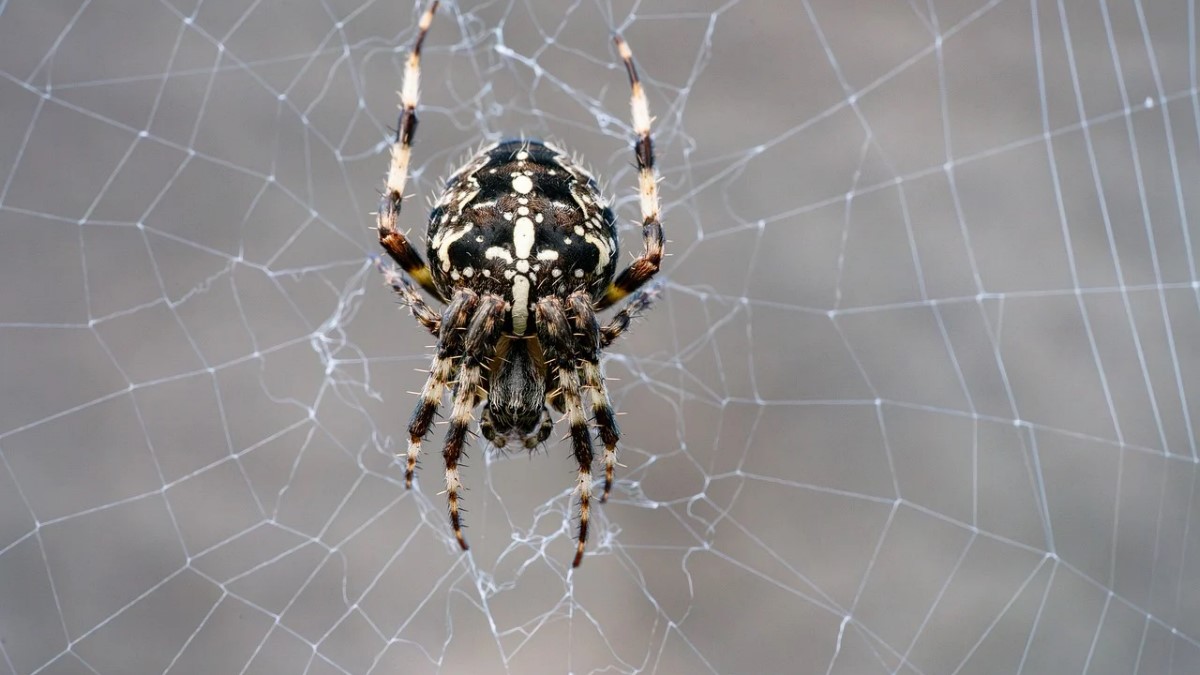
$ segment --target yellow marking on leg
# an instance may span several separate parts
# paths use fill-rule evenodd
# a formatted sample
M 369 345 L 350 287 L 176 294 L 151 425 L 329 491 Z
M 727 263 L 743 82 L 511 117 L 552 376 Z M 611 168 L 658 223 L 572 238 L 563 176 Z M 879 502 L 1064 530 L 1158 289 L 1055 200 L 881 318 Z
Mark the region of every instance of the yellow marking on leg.
M 433 282 L 431 272 L 427 266 L 422 267 L 408 272 L 415 282 L 426 288 L 433 288 Z
M 627 296 L 629 293 L 618 287 L 614 284 L 610 283 L 605 292 L 603 300 L 604 306 L 610 306 L 618 302 Z

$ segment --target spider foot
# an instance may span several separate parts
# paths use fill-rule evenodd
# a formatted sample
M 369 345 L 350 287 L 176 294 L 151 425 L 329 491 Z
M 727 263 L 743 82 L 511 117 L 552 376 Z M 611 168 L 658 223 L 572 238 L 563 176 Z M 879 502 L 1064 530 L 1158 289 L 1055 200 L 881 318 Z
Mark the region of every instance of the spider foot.
M 580 517 L 577 541 L 577 550 L 571 567 L 579 567 L 583 559 L 588 533 L 590 510 L 590 500 L 592 488 L 590 471 L 580 470 L 578 478 L 578 490 L 580 497 Z
M 456 468 L 447 468 L 446 473 L 447 497 L 451 523 L 457 541 L 463 551 L 470 550 L 463 533 L 458 495 L 462 488 L 461 482 Z
M 406 488 L 411 489 L 416 468 L 421 448 L 421 442 L 418 438 L 417 440 L 410 440 L 407 451 L 406 456 L 407 461 L 405 475 L 405 482 Z
M 614 481 L 614 473 L 616 462 L 616 449 L 615 445 L 606 445 L 603 457 L 605 469 L 605 476 L 604 487 L 600 503 L 604 505 L 608 501 Z

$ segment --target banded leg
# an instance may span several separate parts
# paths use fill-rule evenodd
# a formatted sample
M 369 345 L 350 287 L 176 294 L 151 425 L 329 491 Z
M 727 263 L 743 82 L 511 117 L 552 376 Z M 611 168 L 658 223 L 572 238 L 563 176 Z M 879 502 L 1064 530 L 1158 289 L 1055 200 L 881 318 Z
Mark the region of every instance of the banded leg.
M 599 503 L 605 504 L 611 492 L 616 461 L 616 450 L 620 432 L 607 392 L 600 366 L 600 327 L 589 295 L 583 291 L 577 291 L 567 298 L 567 303 L 574 330 L 575 357 L 580 361 L 579 367 L 582 377 L 584 390 L 590 399 L 589 403 L 597 426 L 598 436 L 605 446 L 603 457 L 605 472 L 604 490 Z
M 403 193 L 408 177 L 412 140 L 418 122 L 415 110 L 419 100 L 420 55 L 422 45 L 439 3 L 434 0 L 423 14 L 419 23 L 419 31 L 406 65 L 401 93 L 401 111 L 391 151 L 391 157 L 385 185 L 385 190 L 381 198 L 377 215 L 377 226 L 380 244 L 395 262 L 414 280 L 434 297 L 444 299 L 436 289 L 428 266 L 404 235 L 396 227 L 401 212 Z
M 596 309 L 602 310 L 621 300 L 641 287 L 658 273 L 664 252 L 664 237 L 659 216 L 660 207 L 657 186 L 658 179 L 654 166 L 655 157 L 650 127 L 651 119 L 645 94 L 635 67 L 631 50 L 620 36 L 613 37 L 627 71 L 631 86 L 631 112 L 634 130 L 637 136 L 634 148 L 639 175 L 640 208 L 643 225 L 643 253 L 638 257 L 610 283 Z
M 629 328 L 633 320 L 640 317 L 657 299 L 662 286 L 657 284 L 648 288 L 644 288 L 633 295 L 622 309 L 615 314 L 608 324 L 600 329 L 600 349 L 606 349 Z
M 579 374 L 574 362 L 571 329 L 560 300 L 554 297 L 546 297 L 537 302 L 535 311 L 539 339 L 547 353 L 547 361 L 554 363 L 560 391 L 570 428 L 573 452 L 578 464 L 578 477 L 577 488 L 580 498 L 580 521 L 573 567 L 578 567 L 582 561 L 588 533 L 592 484 L 591 475 L 591 465 L 594 458 L 589 428 L 582 401 Z
M 464 355 L 455 386 L 454 402 L 444 448 L 445 478 L 451 524 L 460 547 L 467 551 L 468 545 L 462 532 L 458 495 L 463 487 L 457 470 L 468 430 L 472 420 L 472 412 L 483 383 L 482 370 L 487 366 L 501 332 L 507 304 L 502 298 L 488 295 L 482 300 L 479 308 L 472 319 L 464 341 Z
M 401 304 L 406 306 L 417 321 L 436 337 L 440 334 L 441 323 L 441 316 L 428 305 L 408 280 L 404 276 L 393 269 L 385 266 L 382 260 L 375 256 L 376 269 L 384 276 L 385 281 L 399 297 Z
M 458 289 L 445 310 L 440 323 L 440 332 L 436 353 L 430 368 L 430 372 L 422 391 L 421 397 L 412 414 L 408 428 L 409 434 L 405 480 L 407 488 L 411 488 L 414 473 L 422 442 L 430 428 L 447 386 L 453 379 L 458 366 L 455 362 L 463 353 L 464 335 L 478 301 L 477 295 L 469 289 Z

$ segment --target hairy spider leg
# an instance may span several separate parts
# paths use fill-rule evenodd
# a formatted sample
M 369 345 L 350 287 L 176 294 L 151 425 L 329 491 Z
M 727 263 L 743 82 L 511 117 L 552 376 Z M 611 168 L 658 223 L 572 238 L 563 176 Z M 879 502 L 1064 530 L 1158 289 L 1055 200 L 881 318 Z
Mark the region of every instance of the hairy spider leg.
M 627 71 L 631 86 L 631 113 L 634 130 L 637 135 L 634 147 L 638 173 L 644 252 L 639 256 L 611 282 L 595 308 L 602 310 L 621 300 L 641 287 L 658 273 L 664 252 L 664 237 L 659 215 L 660 207 L 657 186 L 658 177 L 654 167 L 655 158 L 651 133 L 651 120 L 647 100 L 635 67 L 631 50 L 620 36 L 616 35 L 614 40 Z
M 495 351 L 495 346 L 502 332 L 508 303 L 498 296 L 488 295 L 481 300 L 479 308 L 472 318 L 465 338 L 463 359 L 454 388 L 454 401 L 444 447 L 445 478 L 450 520 L 457 540 L 463 551 L 469 548 L 462 531 L 459 502 L 459 494 L 462 488 L 458 467 L 467 433 L 473 418 L 473 409 L 483 385 L 482 371 L 487 365 Z
M 620 433 L 600 368 L 600 351 L 601 329 L 590 298 L 586 292 L 579 291 L 571 294 L 566 301 L 574 329 L 575 357 L 578 361 L 579 372 L 582 376 L 584 390 L 590 398 L 589 402 L 597 428 L 598 436 L 604 446 L 603 462 L 605 469 L 605 483 L 600 503 L 606 503 L 611 492 L 616 461 L 616 451 Z
M 575 365 L 571 329 L 560 298 L 551 296 L 539 300 L 535 307 L 538 337 L 546 351 L 548 358 L 554 365 L 563 403 L 570 429 L 573 451 L 578 467 L 577 489 L 580 501 L 580 516 L 576 553 L 572 567 L 578 567 L 582 561 L 588 533 L 592 484 L 591 475 L 591 465 L 594 458 L 590 434 L 582 400 L 578 369 Z
M 644 288 L 631 296 L 629 300 L 611 319 L 600 331 L 600 350 L 606 349 L 617 339 L 627 331 L 634 319 L 638 318 L 649 309 L 660 293 L 661 285 L 657 284 L 650 287 Z
M 430 429 L 434 417 L 441 403 L 445 390 L 458 371 L 458 363 L 464 352 L 464 342 L 467 329 L 478 302 L 478 295 L 470 289 L 459 288 L 447 306 L 440 321 L 441 328 L 435 354 L 419 400 L 413 411 L 408 427 L 409 439 L 405 477 L 406 488 L 411 488 L 417 462 L 420 454 L 422 441 Z
M 419 99 L 420 59 L 421 48 L 439 3 L 435 0 L 421 16 L 418 33 L 406 64 L 401 91 L 401 111 L 391 151 L 389 167 L 377 214 L 377 227 L 380 244 L 389 255 L 404 271 L 433 297 L 445 300 L 434 285 L 431 273 L 426 263 L 404 235 L 396 227 L 401 212 L 403 195 L 408 176 L 412 142 L 418 122 L 415 110 Z M 411 308 L 425 302 L 417 295 L 401 296 Z
M 409 308 L 411 315 L 435 337 L 439 335 L 442 323 L 441 318 L 423 299 L 409 280 L 395 270 L 384 265 L 383 261 L 376 256 L 375 260 L 376 268 L 384 277 L 385 281 L 397 295 L 401 304 Z

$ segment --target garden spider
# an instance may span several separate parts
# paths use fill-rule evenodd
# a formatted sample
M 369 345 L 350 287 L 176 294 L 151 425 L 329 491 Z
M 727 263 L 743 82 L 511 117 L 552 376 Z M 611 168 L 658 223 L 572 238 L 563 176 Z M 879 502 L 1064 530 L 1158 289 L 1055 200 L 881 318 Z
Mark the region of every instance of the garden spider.
M 396 264 L 431 296 L 447 304 L 440 313 L 430 307 L 406 277 L 380 265 L 389 283 L 420 324 L 437 337 L 436 354 L 408 427 L 406 486 L 410 488 L 421 446 L 448 386 L 453 400 L 443 454 L 450 520 L 458 543 L 466 551 L 458 501 L 462 487 L 458 467 L 475 406 L 485 402 L 479 424 L 484 437 L 498 448 L 514 445 L 532 450 L 547 439 L 553 426 L 546 404 L 565 414 L 578 467 L 579 521 L 575 566 L 581 564 L 588 534 L 593 448 L 586 409 L 590 407 L 604 451 L 605 478 L 601 504 L 607 500 L 612 487 L 619 431 L 600 370 L 600 356 L 655 299 L 655 289 L 643 286 L 658 272 L 664 251 L 648 106 L 629 48 L 619 35 L 613 37 L 629 78 L 645 250 L 625 270 L 616 275 L 618 245 L 615 219 L 594 178 L 555 145 L 533 140 L 509 140 L 486 146 L 450 176 L 430 215 L 427 228 L 427 264 L 397 227 L 417 119 L 421 48 L 438 5 L 435 0 L 424 13 L 404 73 L 399 121 L 377 220 L 379 242 Z M 602 328 L 596 313 L 628 297 L 626 305 Z

